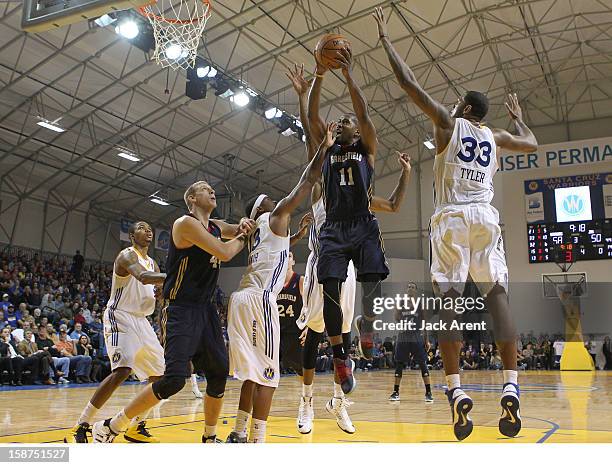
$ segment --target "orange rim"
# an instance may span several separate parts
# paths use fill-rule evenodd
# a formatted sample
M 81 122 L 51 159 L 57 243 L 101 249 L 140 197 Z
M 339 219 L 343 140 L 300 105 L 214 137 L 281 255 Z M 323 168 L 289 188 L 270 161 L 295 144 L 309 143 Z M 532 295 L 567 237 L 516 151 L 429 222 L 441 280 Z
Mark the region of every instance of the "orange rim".
M 158 2 L 154 0 L 143 6 L 138 8 L 138 9 L 143 16 L 154 19 L 158 21 L 164 22 L 172 24 L 191 24 L 202 21 L 206 16 L 210 16 L 212 9 L 212 4 L 210 0 L 198 0 L 203 3 L 208 6 L 208 7 L 204 15 L 190 20 L 168 19 L 147 11 L 146 12 L 146 7 Z

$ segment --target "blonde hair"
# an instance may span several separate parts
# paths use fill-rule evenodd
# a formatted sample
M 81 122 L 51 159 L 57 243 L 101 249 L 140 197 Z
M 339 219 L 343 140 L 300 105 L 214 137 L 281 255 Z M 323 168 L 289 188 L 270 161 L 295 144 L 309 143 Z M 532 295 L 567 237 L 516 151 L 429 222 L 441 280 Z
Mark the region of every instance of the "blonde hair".
M 188 199 L 188 197 L 194 195 L 197 190 L 204 184 L 209 185 L 206 181 L 197 181 L 192 184 L 192 185 L 188 187 L 184 194 L 184 200 L 187 207 L 190 212 L 192 207 Z

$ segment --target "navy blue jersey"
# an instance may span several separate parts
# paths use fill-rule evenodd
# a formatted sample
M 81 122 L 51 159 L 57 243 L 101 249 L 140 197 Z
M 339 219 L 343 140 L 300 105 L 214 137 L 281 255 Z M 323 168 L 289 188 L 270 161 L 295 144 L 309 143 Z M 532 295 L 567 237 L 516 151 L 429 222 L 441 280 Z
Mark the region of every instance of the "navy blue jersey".
M 323 191 L 323 196 L 326 212 L 326 220 L 331 221 L 340 221 L 349 220 L 364 216 L 370 213 L 370 203 L 372 195 L 372 182 L 375 170 L 371 166 L 361 140 L 359 140 L 348 146 L 337 144 L 328 149 L 322 171 Z
M 279 293 L 276 300 L 278 308 L 281 334 L 289 333 L 300 334 L 300 330 L 295 323 L 301 313 L 303 302 L 302 296 L 300 292 L 300 281 L 301 275 L 294 273 L 290 280 Z
M 212 300 L 216 288 L 219 272 L 220 261 L 209 253 L 195 245 L 185 249 L 177 249 L 171 236 L 168 255 L 166 263 L 167 275 L 163 288 L 163 297 L 171 303 L 182 304 L 201 304 Z M 219 227 L 209 220 L 208 232 L 217 238 L 221 239 L 221 231 Z M 196 217 L 190 214 L 189 216 Z

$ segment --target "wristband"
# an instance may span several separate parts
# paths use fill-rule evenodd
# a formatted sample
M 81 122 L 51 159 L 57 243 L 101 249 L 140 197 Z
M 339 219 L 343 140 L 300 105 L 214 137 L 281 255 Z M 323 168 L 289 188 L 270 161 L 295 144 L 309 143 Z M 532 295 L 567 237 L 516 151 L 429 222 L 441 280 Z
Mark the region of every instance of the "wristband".
M 316 74 L 315 72 L 315 76 L 319 78 L 323 78 L 325 76 L 322 74 Z

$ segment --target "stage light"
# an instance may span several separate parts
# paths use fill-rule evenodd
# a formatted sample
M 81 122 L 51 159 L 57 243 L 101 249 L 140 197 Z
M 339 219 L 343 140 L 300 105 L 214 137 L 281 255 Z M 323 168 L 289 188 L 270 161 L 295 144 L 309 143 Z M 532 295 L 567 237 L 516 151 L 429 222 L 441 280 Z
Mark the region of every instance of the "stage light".
M 436 148 L 433 142 L 433 139 L 429 139 L 429 140 L 424 141 L 424 146 L 431 150 Z
M 196 74 L 198 78 L 214 78 L 218 73 L 218 71 L 213 67 L 209 65 L 205 66 L 199 66 L 196 70 Z
M 231 97 L 230 100 L 240 107 L 243 107 L 249 104 L 250 100 L 248 94 L 243 91 L 240 91 Z
M 166 47 L 164 52 L 168 60 L 176 60 L 180 58 L 185 53 L 180 45 L 173 43 L 169 43 Z
M 116 33 L 127 39 L 134 39 L 139 33 L 139 27 L 137 23 L 133 20 L 125 20 L 117 25 L 116 29 Z
M 270 120 L 281 117 L 282 113 L 283 112 L 279 109 L 275 107 L 271 107 L 265 111 L 265 115 L 266 119 Z
M 97 26 L 101 27 L 105 27 L 117 21 L 117 19 L 115 15 L 111 16 L 110 14 L 105 14 L 94 20 L 94 22 Z

